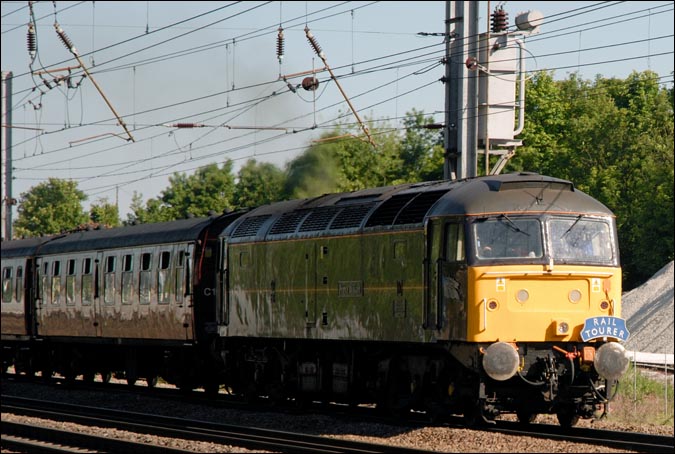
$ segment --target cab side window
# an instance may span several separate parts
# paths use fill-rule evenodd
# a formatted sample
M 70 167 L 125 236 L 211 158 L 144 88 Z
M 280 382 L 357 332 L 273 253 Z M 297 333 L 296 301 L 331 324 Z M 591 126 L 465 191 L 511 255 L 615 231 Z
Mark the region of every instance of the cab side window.
M 449 262 L 460 262 L 465 260 L 464 224 L 455 223 L 457 224 L 447 224 L 445 228 L 446 232 L 445 233 L 444 258 Z

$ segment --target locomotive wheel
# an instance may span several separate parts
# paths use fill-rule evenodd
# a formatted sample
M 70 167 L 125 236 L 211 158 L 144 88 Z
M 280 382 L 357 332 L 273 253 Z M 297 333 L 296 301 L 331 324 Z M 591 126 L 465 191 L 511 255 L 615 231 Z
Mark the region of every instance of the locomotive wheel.
M 157 387 L 156 386 L 158 382 L 158 378 L 155 374 L 155 376 L 149 377 L 146 378 L 146 382 L 148 387 L 151 388 Z
M 577 423 L 579 419 L 579 415 L 576 414 L 576 409 L 572 406 L 565 406 L 558 409 L 556 413 L 559 424 L 563 427 L 572 427 Z
M 464 424 L 468 427 L 476 427 L 480 426 L 483 422 L 482 418 L 480 414 L 480 409 L 476 406 L 468 406 L 466 407 L 462 417 Z
M 50 368 L 46 367 L 41 370 L 41 378 L 46 381 L 50 381 L 54 374 L 53 370 Z
M 106 384 L 110 382 L 112 378 L 112 372 L 108 371 L 104 372 L 101 372 L 101 381 Z
M 208 381 L 204 386 L 204 390 L 207 395 L 210 396 L 214 397 L 218 395 L 220 387 L 220 384 L 215 381 Z
M 126 380 L 128 385 L 131 386 L 135 385 L 136 381 L 137 381 L 138 377 L 136 373 L 132 371 L 128 371 L 124 374 L 126 375 Z
M 519 422 L 522 424 L 529 424 L 535 421 L 537 417 L 537 413 L 535 413 L 527 409 L 521 408 L 515 411 Z
M 89 383 L 94 382 L 95 378 L 95 372 L 91 371 L 88 371 L 83 374 L 83 378 L 82 378 L 84 382 Z

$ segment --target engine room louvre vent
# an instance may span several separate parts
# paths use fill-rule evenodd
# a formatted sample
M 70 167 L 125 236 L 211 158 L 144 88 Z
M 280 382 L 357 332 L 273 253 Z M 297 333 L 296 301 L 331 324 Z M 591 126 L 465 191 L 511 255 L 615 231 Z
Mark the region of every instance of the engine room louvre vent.
M 256 235 L 259 229 L 266 220 L 269 219 L 270 215 L 265 215 L 261 216 L 253 217 L 246 219 L 237 227 L 232 235 L 233 238 L 251 236 Z
M 350 206 L 346 207 L 338 214 L 330 225 L 330 229 L 339 229 L 359 227 L 365 217 L 373 207 L 373 204 Z
M 411 224 L 423 222 L 425 215 L 436 201 L 448 191 L 446 189 L 441 191 L 432 191 L 420 193 L 418 196 L 404 207 L 394 221 L 394 225 Z
M 283 214 L 274 224 L 268 233 L 272 235 L 277 234 L 281 234 L 294 233 L 300 223 L 308 213 L 308 211 L 297 211 Z
M 313 211 L 311 213 L 303 222 L 299 229 L 300 232 L 317 231 L 326 229 L 335 215 L 339 210 L 339 208 L 331 207 L 327 208 L 320 208 Z
M 417 193 L 409 193 L 407 194 L 395 195 L 381 204 L 370 217 L 366 224 L 366 227 L 377 226 L 381 225 L 386 226 L 392 225 L 399 212 Z

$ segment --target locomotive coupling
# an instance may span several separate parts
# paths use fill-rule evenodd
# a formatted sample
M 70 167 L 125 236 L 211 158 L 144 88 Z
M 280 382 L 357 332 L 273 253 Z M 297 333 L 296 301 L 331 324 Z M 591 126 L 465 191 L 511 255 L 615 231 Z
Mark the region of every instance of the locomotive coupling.
M 624 347 L 617 342 L 611 342 L 602 345 L 595 353 L 594 362 L 594 366 L 599 375 L 608 380 L 617 380 L 625 373 L 628 368 L 630 360 Z
M 515 345 L 500 341 L 492 344 L 483 352 L 483 357 L 482 361 L 484 370 L 490 378 L 499 381 L 504 381 L 509 379 L 515 375 L 518 370 L 520 362 L 519 354 Z

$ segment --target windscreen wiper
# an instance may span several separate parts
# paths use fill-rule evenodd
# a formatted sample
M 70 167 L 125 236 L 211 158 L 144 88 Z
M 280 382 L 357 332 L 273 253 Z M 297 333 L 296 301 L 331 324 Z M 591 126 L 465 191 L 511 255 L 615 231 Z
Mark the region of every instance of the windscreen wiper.
M 500 217 L 501 218 L 505 219 L 507 221 L 507 225 L 517 232 L 521 233 L 527 236 L 531 236 L 528 232 L 524 231 L 517 226 L 506 214 L 501 214 Z
M 584 216 L 580 215 L 579 215 L 571 226 L 562 234 L 560 238 L 562 239 L 563 238 L 571 231 L 582 218 Z

